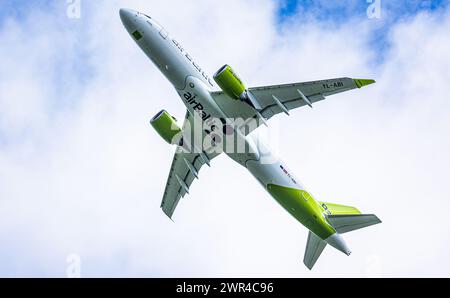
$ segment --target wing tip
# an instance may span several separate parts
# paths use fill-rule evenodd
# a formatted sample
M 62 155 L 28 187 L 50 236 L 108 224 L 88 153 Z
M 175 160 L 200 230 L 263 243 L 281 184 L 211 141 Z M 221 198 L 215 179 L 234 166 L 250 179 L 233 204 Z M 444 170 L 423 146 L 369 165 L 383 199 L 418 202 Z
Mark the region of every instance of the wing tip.
M 372 79 L 353 79 L 353 80 L 358 88 L 361 88 L 368 85 L 376 83 L 376 81 Z

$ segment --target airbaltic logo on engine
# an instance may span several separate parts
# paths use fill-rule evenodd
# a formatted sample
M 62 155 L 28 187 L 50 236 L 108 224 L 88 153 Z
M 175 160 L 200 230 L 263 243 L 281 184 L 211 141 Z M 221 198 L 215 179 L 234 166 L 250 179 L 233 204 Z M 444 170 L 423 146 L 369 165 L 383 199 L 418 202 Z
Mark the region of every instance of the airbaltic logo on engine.
M 190 92 L 185 92 L 183 95 L 184 99 L 185 97 L 186 102 L 193 106 L 193 110 L 198 112 L 202 119 L 204 121 L 208 120 L 211 116 L 211 114 L 207 114 L 204 110 L 204 108 L 202 104 L 200 102 L 196 101 L 197 95 L 193 94 Z

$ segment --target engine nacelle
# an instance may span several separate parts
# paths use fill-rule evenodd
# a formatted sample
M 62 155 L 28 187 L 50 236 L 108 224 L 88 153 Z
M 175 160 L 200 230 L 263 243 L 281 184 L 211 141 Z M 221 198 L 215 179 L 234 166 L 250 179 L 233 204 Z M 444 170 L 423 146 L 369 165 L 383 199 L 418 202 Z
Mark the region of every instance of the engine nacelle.
M 245 100 L 246 87 L 237 75 L 232 69 L 229 65 L 225 65 L 217 71 L 213 77 L 215 81 L 225 94 L 234 99 L 239 100 Z
M 236 100 L 240 100 L 246 102 L 255 108 L 255 109 L 260 110 L 261 108 L 260 104 L 256 98 L 247 89 L 242 81 L 232 69 L 229 65 L 225 65 L 217 71 L 213 77 L 215 81 L 225 94 L 231 98 Z
M 166 110 L 162 110 L 152 118 L 150 122 L 152 126 L 156 131 L 167 143 L 171 144 L 175 144 L 179 145 L 182 141 L 182 130 L 177 124 L 175 118 L 170 115 Z

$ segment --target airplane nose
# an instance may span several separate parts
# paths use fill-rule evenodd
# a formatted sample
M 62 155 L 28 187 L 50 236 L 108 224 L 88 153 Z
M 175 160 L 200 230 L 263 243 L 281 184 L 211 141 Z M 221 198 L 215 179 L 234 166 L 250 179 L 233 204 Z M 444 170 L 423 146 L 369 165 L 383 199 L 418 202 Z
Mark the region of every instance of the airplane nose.
M 120 17 L 122 21 L 122 22 L 127 29 L 130 26 L 133 19 L 135 15 L 135 11 L 128 9 L 123 8 L 121 9 L 120 10 Z

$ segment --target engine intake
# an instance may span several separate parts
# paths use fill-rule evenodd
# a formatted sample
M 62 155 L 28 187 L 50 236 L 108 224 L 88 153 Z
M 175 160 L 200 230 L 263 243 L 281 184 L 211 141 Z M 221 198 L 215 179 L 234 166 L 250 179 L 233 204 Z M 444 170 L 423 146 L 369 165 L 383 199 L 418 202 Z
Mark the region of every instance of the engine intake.
M 231 98 L 236 100 L 240 100 L 246 102 L 255 108 L 259 110 L 261 108 L 256 98 L 249 92 L 244 84 L 238 76 L 232 69 L 229 65 L 224 65 L 215 73 L 213 77 L 215 81 L 225 94 Z
M 225 65 L 217 71 L 213 77 L 215 81 L 218 85 L 224 92 L 226 94 L 230 97 L 234 99 L 241 99 L 246 90 L 245 86 L 237 75 L 232 69 L 229 65 Z
M 177 124 L 175 118 L 170 115 L 166 110 L 162 110 L 153 117 L 150 122 L 152 126 L 161 137 L 168 143 L 174 145 L 175 143 L 179 145 L 182 141 L 182 130 Z

